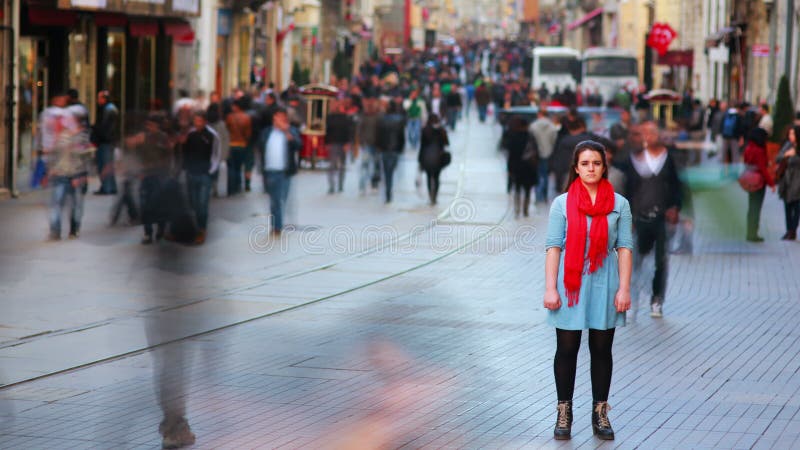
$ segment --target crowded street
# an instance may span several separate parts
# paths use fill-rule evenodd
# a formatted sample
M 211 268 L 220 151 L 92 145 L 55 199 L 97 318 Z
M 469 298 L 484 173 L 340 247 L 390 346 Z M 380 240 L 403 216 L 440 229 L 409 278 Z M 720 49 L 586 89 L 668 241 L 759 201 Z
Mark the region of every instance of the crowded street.
M 185 263 L 178 267 L 151 266 L 133 228 L 107 226 L 107 197 L 88 199 L 84 235 L 79 241 L 42 242 L 42 228 L 16 226 L 43 214 L 44 199 L 30 196 L 22 202 L 1 204 L 3 225 L 18 232 L 3 239 L 3 297 L 11 326 L 3 328 L 0 438 L 4 448 L 152 448 L 158 445 L 159 398 L 153 380 L 166 379 L 182 392 L 197 448 L 560 448 L 552 439 L 551 362 L 554 344 L 541 303 L 547 208 L 537 206 L 529 218 L 514 219 L 504 187 L 504 160 L 495 147 L 500 128 L 472 116 L 453 133 L 453 165 L 443 174 L 441 207 L 430 207 L 415 186 L 414 153 L 404 153 L 398 175 L 397 201 L 388 206 L 376 195 L 359 196 L 352 164 L 343 195 L 332 197 L 325 192 L 325 173 L 307 172 L 299 175 L 289 221 L 296 227 L 270 246 L 250 238 L 263 222 L 266 196 L 255 189 L 242 198 L 212 200 L 212 230 L 204 247 L 189 248 L 166 242 L 164 251 Z M 616 447 L 625 448 L 790 448 L 796 446 L 800 428 L 797 373 L 800 361 L 795 328 L 797 279 L 789 274 L 798 263 L 794 242 L 775 241 L 762 245 L 742 242 L 729 219 L 713 214 L 715 204 L 744 195 L 729 186 L 697 196 L 694 254 L 672 256 L 666 318 L 648 318 L 645 303 L 636 301 L 616 344 L 613 404 L 618 423 Z M 589 408 L 588 356 L 581 353 L 576 388 L 577 412 Z M 765 202 L 763 233 L 775 236 L 782 226 L 776 196 Z M 597 445 L 587 421 L 576 424 L 571 446 L 592 448 Z M 381 234 L 364 230 L 378 224 Z
M 350 450 L 421 449 L 800 449 L 800 251 L 800 0 L 580 0 L 0 0 L 0 383 L 0 450 L 123 449 L 275 449 Z

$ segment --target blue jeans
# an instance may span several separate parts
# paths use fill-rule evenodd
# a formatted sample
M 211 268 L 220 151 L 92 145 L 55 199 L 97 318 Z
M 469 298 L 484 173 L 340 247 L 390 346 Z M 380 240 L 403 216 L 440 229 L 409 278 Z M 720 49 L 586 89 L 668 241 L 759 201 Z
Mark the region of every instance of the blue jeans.
M 77 233 L 79 230 L 83 211 L 84 189 L 86 184 L 81 184 L 77 187 L 73 185 L 73 177 L 54 176 L 49 180 L 53 187 L 50 206 L 50 228 L 51 236 L 56 237 L 60 237 L 61 229 L 61 213 L 69 197 L 71 203 L 70 220 L 70 233 Z
M 420 139 L 421 127 L 422 126 L 420 118 L 412 118 L 408 120 L 407 129 L 408 141 L 410 146 L 414 149 L 418 147 Z
M 381 153 L 381 157 L 385 181 L 386 195 L 386 202 L 392 202 L 392 195 L 393 175 L 398 163 L 399 155 L 392 151 L 385 151 Z
M 284 171 L 271 171 L 264 171 L 264 183 L 268 194 L 270 198 L 270 213 L 272 217 L 272 227 L 273 231 L 281 231 L 283 228 L 283 217 L 287 202 L 290 183 L 290 176 Z
M 488 105 L 478 105 L 478 110 L 479 118 L 480 122 L 485 122 L 487 115 L 488 109 Z
M 376 167 L 376 149 L 372 146 L 362 145 L 361 151 L 359 177 L 359 192 L 365 192 L 368 184 L 374 176 Z
M 232 146 L 230 149 L 230 155 L 227 162 L 228 164 L 228 195 L 233 195 L 242 191 L 242 184 L 243 178 L 242 173 L 243 169 L 246 170 L 249 148 L 245 147 Z
M 548 198 L 549 171 L 548 164 L 548 158 L 540 158 L 538 161 L 538 182 L 536 190 L 536 202 L 547 202 Z
M 447 123 L 449 126 L 451 130 L 455 130 L 459 110 L 456 108 L 452 107 L 447 109 Z
M 117 187 L 114 172 L 114 145 L 106 143 L 98 146 L 96 153 L 96 158 L 97 172 L 101 182 L 100 192 L 107 194 L 116 193 Z
M 209 205 L 212 181 L 210 174 L 193 174 L 187 173 L 186 177 L 187 183 L 187 188 L 190 206 L 195 213 L 197 224 L 200 230 L 206 230 L 208 218 Z

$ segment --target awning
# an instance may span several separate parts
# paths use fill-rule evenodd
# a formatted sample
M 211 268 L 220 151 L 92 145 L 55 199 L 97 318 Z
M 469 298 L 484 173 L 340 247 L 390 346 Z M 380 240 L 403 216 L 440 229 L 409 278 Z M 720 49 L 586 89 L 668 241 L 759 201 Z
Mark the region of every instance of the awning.
M 99 27 L 126 27 L 128 20 L 127 15 L 122 14 L 105 13 L 99 12 L 94 14 L 93 18 L 96 26 Z
M 129 33 L 131 37 L 136 37 L 157 36 L 159 32 L 158 22 L 154 21 L 131 21 L 129 24 Z
M 172 37 L 175 43 L 184 44 L 190 44 L 194 42 L 195 34 L 190 24 L 183 21 L 167 21 L 163 23 L 164 27 L 164 34 Z
M 693 49 L 687 50 L 669 50 L 662 56 L 656 54 L 657 60 L 656 64 L 676 67 L 680 66 L 689 67 L 693 67 L 694 58 Z
M 30 8 L 28 11 L 28 17 L 30 24 L 40 26 L 73 27 L 77 22 L 78 14 L 72 11 L 51 9 Z
M 599 7 L 585 15 L 581 18 L 567 25 L 567 29 L 571 31 L 579 27 L 584 25 L 596 17 L 603 13 L 603 7 Z

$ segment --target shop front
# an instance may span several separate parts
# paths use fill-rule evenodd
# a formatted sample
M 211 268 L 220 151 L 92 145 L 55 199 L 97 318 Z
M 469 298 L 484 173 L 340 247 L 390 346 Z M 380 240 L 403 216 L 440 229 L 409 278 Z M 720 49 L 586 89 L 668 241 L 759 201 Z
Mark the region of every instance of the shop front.
M 96 92 L 108 89 L 112 102 L 120 109 L 122 130 L 140 112 L 168 109 L 175 97 L 173 86 L 181 84 L 179 67 L 184 67 L 176 47 L 195 37 L 186 19 L 199 15 L 199 0 L 151 0 L 139 2 L 124 0 L 66 0 L 50 1 L 34 0 L 21 3 L 19 18 L 19 41 L 16 46 L 16 70 L 18 102 L 12 107 L 14 130 L 11 182 L 17 192 L 29 189 L 29 177 L 36 159 L 38 118 L 54 94 L 71 89 L 77 90 L 81 101 L 88 107 L 93 122 L 96 115 Z

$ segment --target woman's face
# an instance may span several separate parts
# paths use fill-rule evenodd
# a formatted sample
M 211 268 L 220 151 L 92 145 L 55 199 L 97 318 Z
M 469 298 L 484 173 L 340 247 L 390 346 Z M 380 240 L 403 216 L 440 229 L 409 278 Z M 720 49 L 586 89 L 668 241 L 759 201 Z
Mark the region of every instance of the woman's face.
M 605 163 L 602 154 L 593 150 L 585 149 L 578 156 L 578 163 L 575 170 L 581 180 L 585 184 L 596 184 L 600 182 L 605 171 Z

